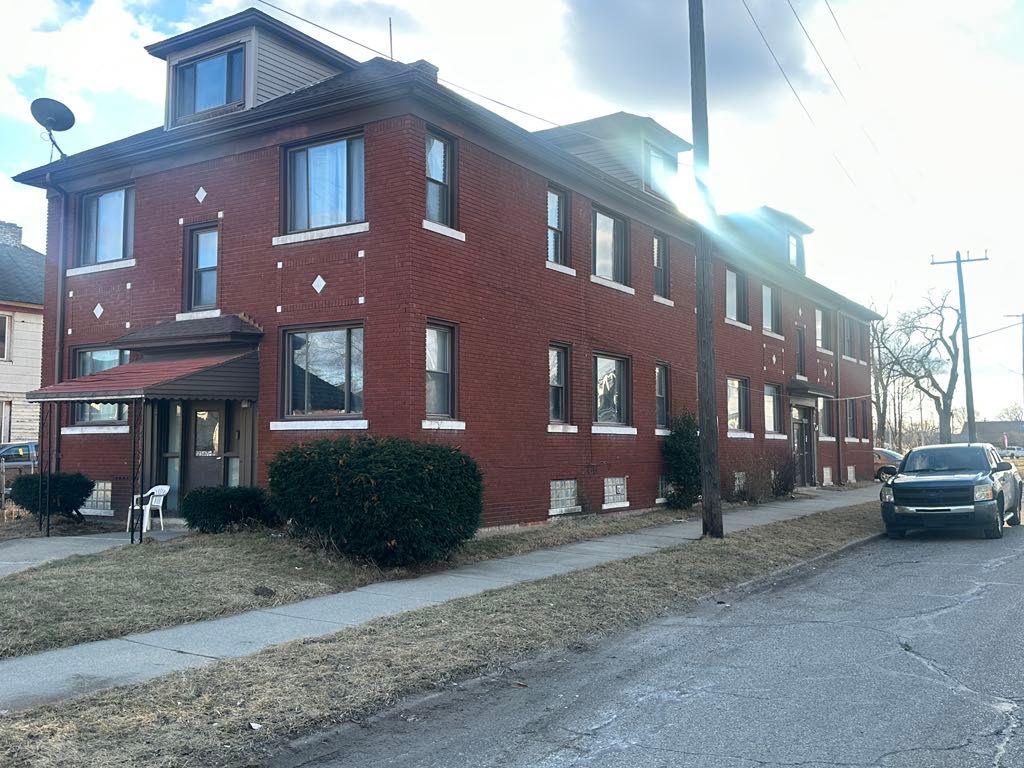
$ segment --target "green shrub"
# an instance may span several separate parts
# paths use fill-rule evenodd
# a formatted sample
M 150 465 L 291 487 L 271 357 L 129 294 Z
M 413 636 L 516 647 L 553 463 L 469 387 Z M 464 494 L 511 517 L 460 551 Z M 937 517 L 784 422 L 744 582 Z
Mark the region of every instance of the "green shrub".
M 697 501 L 701 493 L 700 458 L 698 428 L 696 417 L 691 412 L 685 412 L 673 418 L 670 427 L 670 434 L 666 436 L 662 444 L 666 480 L 670 487 L 667 497 L 668 506 L 679 509 L 689 508 Z
M 56 473 L 49 475 L 49 510 L 51 515 L 58 515 L 78 520 L 84 520 L 84 516 L 78 511 L 91 494 L 95 483 L 80 473 Z M 10 496 L 15 503 L 35 514 L 46 513 L 46 476 L 38 474 L 23 474 L 14 479 Z M 40 495 L 40 481 L 43 485 L 43 493 Z
M 475 533 L 479 526 L 482 506 L 482 477 L 474 460 L 457 448 L 390 437 L 362 436 L 295 445 L 278 453 L 269 467 L 269 485 L 273 503 L 283 519 L 289 520 L 296 534 L 311 536 L 347 555 L 370 560 L 382 566 L 403 566 L 443 559 Z
M 204 533 L 220 533 L 229 528 L 255 525 L 278 526 L 281 522 L 268 502 L 265 492 L 260 487 L 240 486 L 236 487 L 201 487 L 188 492 L 181 502 L 180 511 L 189 528 Z

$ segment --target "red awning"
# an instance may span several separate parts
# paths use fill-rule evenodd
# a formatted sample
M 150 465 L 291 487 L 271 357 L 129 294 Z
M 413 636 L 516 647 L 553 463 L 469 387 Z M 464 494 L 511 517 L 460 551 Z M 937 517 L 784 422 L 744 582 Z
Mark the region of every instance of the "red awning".
M 128 363 L 83 377 L 62 382 L 28 393 L 26 399 L 35 402 L 58 401 L 115 402 L 146 399 L 241 399 L 256 400 L 258 389 L 258 365 L 256 352 L 234 353 L 145 360 Z

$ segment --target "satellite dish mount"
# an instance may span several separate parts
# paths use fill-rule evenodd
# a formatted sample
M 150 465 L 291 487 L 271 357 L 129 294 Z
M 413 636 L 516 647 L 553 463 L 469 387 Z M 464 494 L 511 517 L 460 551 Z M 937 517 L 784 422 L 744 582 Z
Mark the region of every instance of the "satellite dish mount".
M 53 148 L 56 149 L 62 159 L 67 157 L 52 135 L 54 131 L 66 131 L 75 125 L 75 118 L 71 110 L 65 105 L 57 100 L 46 98 L 37 98 L 31 104 L 31 113 L 33 117 L 46 131 L 47 136 Z

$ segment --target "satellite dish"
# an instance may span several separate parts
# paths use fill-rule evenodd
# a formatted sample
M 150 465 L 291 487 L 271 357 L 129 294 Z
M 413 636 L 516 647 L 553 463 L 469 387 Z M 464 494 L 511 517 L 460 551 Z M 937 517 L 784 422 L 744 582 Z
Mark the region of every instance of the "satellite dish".
M 57 100 L 46 98 L 37 98 L 32 102 L 30 107 L 32 116 L 40 125 L 46 129 L 47 135 L 52 145 L 58 152 L 63 160 L 66 156 L 53 137 L 53 131 L 66 131 L 75 125 L 75 118 L 71 110 L 65 105 Z

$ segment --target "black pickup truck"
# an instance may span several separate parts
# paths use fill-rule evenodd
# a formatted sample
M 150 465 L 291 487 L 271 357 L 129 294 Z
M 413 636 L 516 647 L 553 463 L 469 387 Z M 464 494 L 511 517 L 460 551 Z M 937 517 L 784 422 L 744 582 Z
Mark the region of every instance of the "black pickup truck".
M 892 538 L 902 538 L 908 530 L 926 528 L 971 528 L 983 530 L 986 538 L 1002 538 L 1004 521 L 1017 526 L 1021 521 L 1021 477 L 1012 464 L 1001 459 L 991 444 L 953 444 L 921 447 L 909 451 L 896 469 L 886 468 L 880 493 L 881 511 L 888 535 Z

